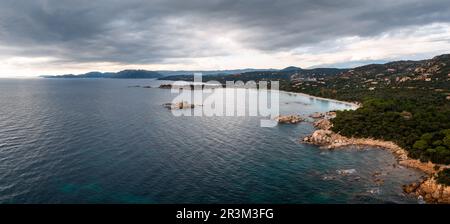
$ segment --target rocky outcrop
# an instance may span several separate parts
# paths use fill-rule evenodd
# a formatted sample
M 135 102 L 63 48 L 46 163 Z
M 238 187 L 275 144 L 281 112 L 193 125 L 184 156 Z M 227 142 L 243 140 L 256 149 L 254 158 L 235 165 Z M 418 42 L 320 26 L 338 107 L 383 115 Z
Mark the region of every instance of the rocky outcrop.
M 168 109 L 173 110 L 186 109 L 190 109 L 195 107 L 195 105 L 193 104 L 189 104 L 188 102 L 182 101 L 184 102 L 172 103 L 167 103 L 162 105 Z
M 334 111 L 330 111 L 325 113 L 325 117 L 328 119 L 331 119 L 336 117 L 336 112 Z
M 418 197 L 422 197 L 426 202 L 431 203 L 444 203 L 449 204 L 450 202 L 450 186 L 445 186 L 441 184 L 437 183 L 434 177 L 433 177 L 426 179 L 418 183 L 414 183 L 409 185 L 404 186 L 403 188 L 406 193 L 414 194 Z
M 332 125 L 333 126 L 331 122 L 327 119 L 322 119 L 318 120 L 313 123 L 314 127 L 319 128 L 317 129 L 327 130 L 331 129 Z
M 330 112 L 322 113 L 316 112 L 308 116 L 314 119 L 331 119 L 335 117 L 336 117 L 336 112 L 332 111 L 328 111 Z
M 288 115 L 284 116 L 279 116 L 274 119 L 279 123 L 286 124 L 295 124 L 304 121 L 304 119 L 298 115 Z
M 334 148 L 333 145 L 336 144 L 345 144 L 349 143 L 347 138 L 333 132 L 333 131 L 329 130 L 325 130 L 319 129 L 321 130 L 316 130 L 312 135 L 304 138 L 303 141 L 304 142 L 318 145 L 325 146 L 330 149 Z

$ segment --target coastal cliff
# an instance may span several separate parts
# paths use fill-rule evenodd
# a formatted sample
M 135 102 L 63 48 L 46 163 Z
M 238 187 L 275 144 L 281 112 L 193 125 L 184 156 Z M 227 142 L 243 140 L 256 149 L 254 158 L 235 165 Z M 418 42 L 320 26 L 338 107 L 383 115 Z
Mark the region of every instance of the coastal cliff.
M 436 182 L 437 173 L 445 168 L 449 168 L 450 166 L 446 165 L 435 164 L 431 162 L 423 162 L 408 157 L 408 152 L 393 142 L 367 138 L 352 138 L 346 137 L 332 131 L 331 128 L 333 125 L 329 119 L 324 118 L 314 122 L 314 126 L 319 129 L 315 131 L 309 136 L 305 137 L 302 142 L 311 144 L 318 145 L 331 150 L 346 146 L 354 145 L 365 146 L 372 146 L 381 148 L 391 152 L 397 160 L 398 164 L 407 167 L 421 170 L 429 176 L 420 182 L 411 184 L 403 187 L 405 192 L 411 194 L 415 194 L 417 197 L 422 198 L 428 203 L 450 203 L 450 186 L 445 186 Z

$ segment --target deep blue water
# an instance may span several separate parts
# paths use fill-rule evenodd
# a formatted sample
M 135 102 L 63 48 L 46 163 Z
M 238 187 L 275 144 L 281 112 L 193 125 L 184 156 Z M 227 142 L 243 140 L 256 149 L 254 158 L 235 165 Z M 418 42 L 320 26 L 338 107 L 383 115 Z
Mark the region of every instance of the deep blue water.
M 348 149 L 329 151 L 313 146 L 299 143 L 300 139 L 313 131 L 312 125 L 307 122 L 296 125 L 282 125 L 272 128 L 260 128 L 258 117 L 176 117 L 160 105 L 171 101 L 174 96 L 169 90 L 156 88 L 128 88 L 132 85 L 159 85 L 158 81 L 140 80 L 79 79 L 0 79 L 0 203 L 393 203 L 417 203 L 416 199 L 403 195 L 401 185 L 416 181 L 422 173 L 395 165 L 394 156 L 382 150 L 373 148 L 362 150 Z M 305 115 L 318 111 L 349 108 L 349 105 L 290 94 L 282 94 L 281 101 L 282 113 L 297 113 Z M 378 185 L 372 175 L 379 171 L 384 184 Z M 339 175 L 338 170 L 356 169 L 351 175 Z

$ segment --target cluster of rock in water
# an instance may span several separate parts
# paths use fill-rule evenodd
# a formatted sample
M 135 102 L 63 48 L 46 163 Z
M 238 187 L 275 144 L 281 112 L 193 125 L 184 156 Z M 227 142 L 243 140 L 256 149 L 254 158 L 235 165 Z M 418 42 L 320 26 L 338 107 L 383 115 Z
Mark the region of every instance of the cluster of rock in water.
M 181 102 L 173 103 L 167 103 L 163 104 L 164 107 L 170 110 L 174 110 L 187 109 L 191 109 L 195 107 L 195 105 L 193 104 L 191 104 L 185 101 Z
M 287 124 L 296 124 L 306 120 L 299 115 L 282 115 L 275 118 L 275 119 L 278 123 Z M 310 117 L 315 119 L 320 118 L 331 118 L 337 115 L 336 114 L 335 112 L 319 113 L 317 112 L 311 115 L 310 116 Z M 324 119 L 324 121 L 328 121 L 328 123 L 330 123 L 329 121 Z
M 220 85 L 215 85 L 197 84 L 162 84 L 158 87 L 161 89 L 174 89 L 172 88 L 179 89 L 185 89 L 189 90 L 200 89 L 213 89 L 221 87 Z
M 342 181 L 347 181 L 352 182 L 359 181 L 363 178 L 357 173 L 359 172 L 355 169 L 351 168 L 352 169 L 339 169 L 334 172 L 336 173 L 329 173 L 329 172 L 324 175 L 323 174 L 322 180 L 327 181 L 335 180 L 339 179 Z M 389 172 L 384 173 L 380 171 L 377 171 L 372 174 L 372 180 L 375 185 L 376 186 L 373 186 L 369 189 L 367 189 L 366 193 L 373 194 L 379 194 L 381 191 L 380 186 L 384 184 L 385 180 L 381 177 Z M 345 178 L 346 179 L 341 179 L 341 178 Z

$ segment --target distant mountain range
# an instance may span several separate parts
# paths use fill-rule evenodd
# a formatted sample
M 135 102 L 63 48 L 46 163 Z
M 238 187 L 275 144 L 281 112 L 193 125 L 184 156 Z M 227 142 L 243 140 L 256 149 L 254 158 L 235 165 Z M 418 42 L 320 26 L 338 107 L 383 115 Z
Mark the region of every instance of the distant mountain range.
M 313 95 L 325 96 L 334 99 L 337 91 L 342 98 L 346 94 L 345 100 L 355 100 L 358 98 L 356 92 L 361 91 L 389 88 L 398 88 L 402 87 L 413 88 L 427 88 L 434 89 L 445 92 L 449 91 L 450 71 L 450 54 L 444 54 L 427 60 L 413 61 L 409 60 L 401 61 L 397 61 L 381 64 L 370 64 L 349 69 L 323 68 L 304 69 L 291 66 L 280 70 L 264 71 L 255 71 L 223 75 L 203 75 L 203 81 L 215 80 L 224 83 L 227 81 L 249 81 L 274 80 L 283 81 L 287 90 L 298 92 L 306 92 Z M 174 75 L 160 78 L 158 79 L 177 81 L 193 81 L 193 75 Z
M 409 83 L 424 82 L 426 86 L 432 86 L 436 88 L 446 88 L 448 84 L 442 81 L 448 80 L 448 70 L 450 62 L 448 54 L 439 56 L 429 60 L 413 61 L 398 61 L 381 64 L 371 64 L 349 69 L 327 68 L 320 68 L 304 69 L 292 66 L 282 69 L 249 69 L 226 70 L 204 71 L 169 71 L 125 70 L 118 72 L 91 72 L 84 74 L 77 75 L 41 76 L 47 78 L 107 78 L 130 79 L 152 79 L 193 81 L 193 73 L 202 73 L 203 77 L 203 81 L 215 80 L 221 82 L 237 80 L 245 81 L 274 80 L 286 81 L 291 83 L 293 89 L 297 91 L 304 90 L 311 88 L 318 90 L 339 88 L 343 85 L 354 92 L 356 89 L 377 88 L 396 83 Z M 314 81 L 317 83 L 310 83 Z
M 176 71 L 165 70 L 159 71 L 155 71 L 157 72 L 164 76 L 188 75 L 192 75 L 195 73 L 202 73 L 202 75 L 226 75 L 244 73 L 250 72 L 267 71 L 278 71 L 278 69 L 257 69 L 247 68 L 245 69 L 223 70 L 215 70 L 207 71 L 203 70 L 193 71 L 186 70 Z
M 180 75 L 191 76 L 195 73 L 201 73 L 204 75 L 227 75 L 232 74 L 252 72 L 261 71 L 279 71 L 275 69 L 249 69 L 224 70 L 202 71 L 191 71 L 183 70 L 179 71 L 163 70 L 159 71 L 137 70 L 125 70 L 118 72 L 98 72 L 96 71 L 83 74 L 76 75 L 72 74 L 60 75 L 53 76 L 45 75 L 40 77 L 47 78 L 107 78 L 130 79 L 149 79 L 160 78 L 170 76 L 178 76 Z
M 348 71 L 350 69 L 324 68 L 304 69 L 297 67 L 292 66 L 279 70 L 264 70 L 245 72 L 229 74 L 219 75 L 220 74 L 212 75 L 203 75 L 203 81 L 215 80 L 220 82 L 237 80 L 246 81 L 252 80 L 256 81 L 263 80 L 289 80 L 297 78 L 308 78 L 321 77 L 334 76 Z M 162 80 L 183 81 L 193 81 L 193 75 L 177 75 L 167 76 L 158 78 Z
M 77 75 L 69 74 L 65 75 L 53 76 L 42 76 L 40 77 L 49 78 L 107 78 L 128 79 L 146 79 L 159 78 L 163 76 L 160 73 L 152 71 L 142 70 L 124 70 L 116 73 L 112 72 L 91 72 L 83 74 Z

